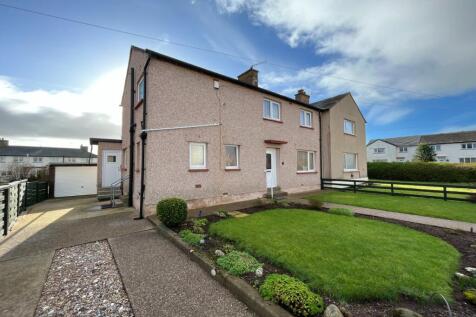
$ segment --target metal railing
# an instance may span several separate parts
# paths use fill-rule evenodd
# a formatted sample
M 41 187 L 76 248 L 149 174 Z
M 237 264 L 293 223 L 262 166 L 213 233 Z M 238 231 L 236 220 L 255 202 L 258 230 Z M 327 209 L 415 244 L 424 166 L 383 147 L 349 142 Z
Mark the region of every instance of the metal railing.
M 115 192 L 117 188 L 123 189 L 122 188 L 122 183 L 127 180 L 129 179 L 129 175 L 126 175 L 117 180 L 112 183 L 111 184 L 111 206 L 113 209 L 116 205 L 115 198 Z M 118 185 L 120 186 L 117 186 Z
M 348 191 L 381 194 L 385 194 L 395 196 L 405 196 L 429 198 L 434 198 L 446 200 L 469 201 L 470 199 L 470 195 L 476 194 L 476 186 L 467 186 L 447 184 L 437 184 L 405 182 L 380 181 L 374 180 L 366 181 L 368 180 L 350 179 L 322 179 L 322 189 L 330 189 Z

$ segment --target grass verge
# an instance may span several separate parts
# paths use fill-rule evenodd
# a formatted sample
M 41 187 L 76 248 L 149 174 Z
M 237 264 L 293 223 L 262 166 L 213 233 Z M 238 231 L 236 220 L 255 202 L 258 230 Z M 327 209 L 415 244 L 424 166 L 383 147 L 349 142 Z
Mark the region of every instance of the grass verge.
M 383 194 L 365 193 L 359 192 L 355 193 L 347 191 L 323 191 L 323 192 L 306 197 L 312 201 L 318 201 L 357 206 L 382 210 L 426 216 L 467 222 L 476 223 L 476 204 L 468 202 L 450 201 L 445 201 L 441 199 L 412 197 L 394 196 Z

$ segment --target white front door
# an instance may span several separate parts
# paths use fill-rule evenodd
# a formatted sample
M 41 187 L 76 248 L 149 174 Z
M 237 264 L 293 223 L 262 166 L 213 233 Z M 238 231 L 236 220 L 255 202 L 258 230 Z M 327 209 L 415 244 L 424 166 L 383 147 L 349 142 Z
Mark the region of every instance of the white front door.
M 276 156 L 277 152 L 276 149 L 272 148 L 267 148 L 266 151 L 266 165 L 265 169 L 266 177 L 266 184 L 267 188 L 272 188 L 277 187 L 277 168 L 276 164 L 277 160 Z
M 120 179 L 121 177 L 121 168 L 120 170 L 121 162 L 121 150 L 103 150 L 102 169 L 102 187 L 110 187 L 112 183 Z M 116 185 L 120 187 L 120 184 Z

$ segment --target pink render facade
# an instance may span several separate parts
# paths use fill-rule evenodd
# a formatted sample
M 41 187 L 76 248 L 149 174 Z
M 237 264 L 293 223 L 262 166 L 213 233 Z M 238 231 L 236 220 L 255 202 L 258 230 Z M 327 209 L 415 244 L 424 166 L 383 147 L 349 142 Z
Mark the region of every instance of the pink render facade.
M 145 214 L 152 214 L 158 201 L 167 197 L 180 197 L 186 200 L 192 209 L 263 197 L 267 190 L 266 169 L 266 149 L 275 149 L 276 185 L 289 194 L 320 189 L 320 163 L 319 112 L 304 103 L 260 89 L 242 85 L 234 80 L 195 70 L 170 61 L 152 56 L 148 64 L 146 84 L 146 122 L 147 136 L 144 152 L 144 208 Z M 122 102 L 123 115 L 122 136 L 123 162 L 123 175 L 133 174 L 133 204 L 136 209 L 140 207 L 141 179 L 141 153 L 142 141 L 140 137 L 144 103 L 138 96 L 140 83 L 148 56 L 147 51 L 132 47 Z M 136 128 L 134 142 L 134 169 L 129 168 L 131 91 L 131 68 L 134 68 L 135 93 L 134 110 Z M 280 105 L 280 121 L 263 119 L 263 105 L 265 99 Z M 227 160 L 225 145 L 235 145 L 238 150 L 238 167 L 231 169 L 224 168 Z M 297 170 L 298 151 L 311 152 L 306 172 Z M 301 127 L 300 122 L 301 110 L 311 113 L 311 127 Z M 199 157 L 191 158 L 191 145 L 198 144 L 199 151 L 193 150 Z M 197 159 L 203 166 L 191 166 Z M 128 183 L 123 190 L 128 192 Z M 201 154 L 204 147 L 205 159 Z

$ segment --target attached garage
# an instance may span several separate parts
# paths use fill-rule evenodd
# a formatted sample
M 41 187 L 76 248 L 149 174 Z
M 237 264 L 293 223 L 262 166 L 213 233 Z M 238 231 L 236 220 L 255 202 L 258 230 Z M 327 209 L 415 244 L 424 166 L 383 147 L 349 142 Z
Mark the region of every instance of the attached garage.
M 89 195 L 96 195 L 97 191 L 97 164 L 87 165 L 66 165 L 50 165 L 49 173 L 50 183 L 50 197 L 54 198 L 65 197 Z

